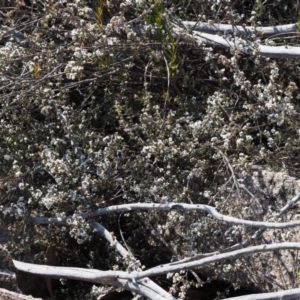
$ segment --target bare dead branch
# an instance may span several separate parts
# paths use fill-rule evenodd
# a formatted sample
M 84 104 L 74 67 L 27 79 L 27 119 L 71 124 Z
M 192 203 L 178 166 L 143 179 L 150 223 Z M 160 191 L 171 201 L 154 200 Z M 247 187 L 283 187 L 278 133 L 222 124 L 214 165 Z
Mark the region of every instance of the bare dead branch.
M 23 271 L 29 273 L 34 274 L 45 277 L 49 277 L 58 279 L 61 278 L 71 279 L 103 284 L 110 284 L 115 283 L 116 278 L 121 278 L 132 279 L 126 276 L 127 272 L 121 271 L 103 271 L 91 269 L 78 268 L 68 267 L 55 267 L 44 265 L 33 264 L 25 263 L 20 261 L 12 260 L 17 270 Z
M 217 252 L 213 253 L 212 255 L 216 253 L 221 253 L 238 249 L 248 246 L 251 242 L 258 238 L 266 229 L 261 227 L 249 238 L 242 242 Z M 292 198 L 280 211 L 276 216 L 279 217 L 283 215 L 289 208 L 291 208 L 299 201 L 300 197 L 300 192 L 299 194 Z
M 236 36 L 240 36 L 251 35 L 256 34 L 263 35 L 263 37 L 268 37 L 279 34 L 288 34 L 297 32 L 297 24 L 290 24 L 274 26 L 262 27 L 257 27 L 255 28 L 251 26 L 238 26 L 230 24 L 217 24 L 219 23 L 211 24 L 200 22 L 186 21 L 182 21 L 182 24 L 188 28 L 194 31 L 198 31 L 203 33 L 216 34 L 220 32 L 227 34 L 233 34 Z
M 251 242 L 255 240 L 260 236 L 262 235 L 262 233 L 268 228 L 264 228 L 262 227 L 255 231 L 255 232 L 252 236 L 243 241 L 239 243 L 224 249 L 210 253 L 206 253 L 205 256 L 216 255 L 214 254 L 222 253 L 239 249 L 245 247 L 247 247 Z M 300 192 L 299 194 L 292 198 L 280 211 L 276 216 L 279 217 L 283 215 L 289 208 L 291 208 L 299 201 L 300 197 Z
M 123 257 L 130 256 L 132 260 L 136 260 L 131 253 L 124 248 L 117 240 L 117 239 L 112 236 L 102 225 L 94 221 L 93 226 L 94 230 L 100 233 Z M 173 297 L 164 290 L 150 279 L 148 278 L 144 278 L 146 279 L 141 282 L 136 282 L 137 287 L 138 286 L 140 285 L 139 289 L 142 291 L 138 294 L 142 294 L 146 296 L 146 295 L 142 293 L 143 289 L 144 285 L 145 286 L 151 290 L 152 289 L 156 294 L 154 298 L 155 299 L 176 299 Z
M 124 271 L 104 271 L 88 269 L 67 267 L 55 267 L 44 265 L 38 265 L 20 262 L 15 260 L 13 261 L 16 268 L 18 270 L 45 277 L 79 280 L 101 284 L 105 284 L 117 286 L 121 286 L 126 289 L 145 295 L 151 299 L 176 299 L 171 296 L 168 298 L 154 296 L 154 290 L 144 285 L 142 293 L 139 284 L 141 280 L 146 280 L 145 283 L 147 283 L 149 279 L 145 278 L 183 270 L 191 269 L 222 261 L 228 259 L 234 259 L 241 256 L 263 252 L 282 250 L 300 250 L 300 243 L 284 242 L 286 243 L 280 243 L 268 245 L 260 245 L 234 251 L 228 253 L 220 254 L 210 257 L 188 261 L 184 260 L 167 264 L 154 267 L 145 271 L 137 271 L 129 273 Z M 291 290 L 293 292 L 287 291 L 280 292 L 291 295 L 295 295 L 300 292 Z M 278 298 L 252 298 L 241 298 L 244 299 L 280 299 Z M 295 298 L 283 298 L 286 299 L 297 299 Z M 280 297 L 285 297 L 283 293 Z M 271 297 L 273 297 L 270 292 Z
M 270 245 L 262 244 L 264 245 L 254 246 L 250 247 L 229 252 L 212 256 L 206 258 L 198 259 L 197 260 L 197 256 L 190 258 L 192 259 L 196 259 L 191 261 L 186 259 L 179 261 L 154 267 L 145 271 L 140 272 L 136 272 L 136 274 L 132 274 L 135 279 L 139 279 L 139 278 L 155 276 L 172 272 L 177 272 L 181 270 L 186 270 L 195 268 L 213 263 L 219 262 L 228 259 L 233 259 L 245 255 L 258 253 L 263 252 L 267 252 L 279 250 L 296 250 L 300 249 L 300 243 L 285 242 L 283 243 L 275 243 Z
M 94 221 L 93 226 L 94 231 L 99 232 L 103 238 L 104 237 L 119 253 L 120 253 L 122 257 L 125 257 L 130 254 L 115 238 L 99 223 L 95 222 Z
M 259 53 L 262 57 L 277 58 L 295 58 L 300 57 L 300 47 L 294 47 L 286 45 L 282 46 L 267 46 L 253 43 L 249 41 L 244 40 L 240 38 L 230 40 L 225 38 L 221 36 L 193 31 L 191 35 L 178 26 L 174 24 L 173 30 L 174 34 L 184 39 L 192 40 L 196 42 L 201 45 L 211 46 L 219 48 L 229 49 L 233 51 L 238 51 L 244 54 L 252 54 Z
M 226 222 L 237 225 L 242 225 L 259 228 L 270 228 L 283 229 L 295 227 L 300 226 L 300 221 L 287 222 L 283 223 L 275 222 L 266 222 L 254 221 L 246 220 L 228 216 L 221 214 L 213 207 L 208 205 L 198 204 L 174 203 L 159 204 L 151 203 L 136 203 L 132 204 L 126 204 L 107 207 L 101 208 L 97 210 L 92 212 L 88 212 L 80 214 L 81 217 L 88 219 L 97 217 L 101 215 L 113 213 L 127 212 L 135 210 L 149 210 L 168 211 L 172 210 L 197 211 L 204 211 L 209 214 L 216 219 L 220 221 Z M 37 224 L 65 224 L 68 218 L 71 217 L 59 218 L 55 217 L 51 218 L 41 217 L 29 217 L 28 221 Z
M 172 296 L 164 291 L 164 295 L 160 295 L 157 291 L 157 286 L 153 283 L 147 278 L 137 281 L 127 272 L 123 271 L 103 271 L 90 269 L 66 267 L 55 267 L 44 265 L 38 265 L 26 263 L 14 260 L 14 264 L 17 270 L 18 270 L 44 277 L 49 277 L 58 279 L 61 278 L 67 279 L 78 280 L 100 284 L 110 285 L 124 288 L 125 289 L 145 296 L 152 300 L 158 299 L 162 299 L 177 300 Z M 159 290 L 163 290 L 161 287 Z
M 283 291 L 267 293 L 253 294 L 245 296 L 241 296 L 237 297 L 227 298 L 227 300 L 284 300 L 296 300 L 300 298 L 300 288 L 295 288 L 297 289 L 292 289 Z

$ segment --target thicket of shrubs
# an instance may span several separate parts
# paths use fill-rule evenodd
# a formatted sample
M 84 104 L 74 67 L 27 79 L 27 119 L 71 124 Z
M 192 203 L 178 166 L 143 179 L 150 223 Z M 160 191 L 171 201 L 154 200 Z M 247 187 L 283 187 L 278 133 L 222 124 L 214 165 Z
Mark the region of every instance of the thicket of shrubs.
M 259 52 L 253 55 L 211 47 L 182 39 L 172 34 L 172 22 L 179 24 L 183 20 L 259 27 L 297 22 L 297 2 L 277 1 L 186 1 L 182 0 L 124 1 L 15 1 L 2 2 L 0 18 L 0 131 L 1 221 L 10 231 L 11 237 L 8 246 L 14 258 L 24 261 L 44 264 L 44 251 L 51 245 L 55 247 L 59 265 L 101 269 L 125 269 L 129 266 L 107 243 L 94 234 L 89 221 L 79 217 L 80 213 L 111 205 L 141 202 L 167 203 L 176 202 L 209 204 L 216 207 L 221 213 L 242 218 L 252 218 L 248 202 L 238 197 L 239 184 L 253 165 L 267 166 L 275 170 L 285 170 L 297 175 L 299 171 L 298 160 L 300 140 L 299 102 L 298 91 L 300 72 L 297 60 L 265 59 Z M 134 211 L 129 213 L 102 216 L 96 219 L 120 240 L 124 239 L 133 253 L 147 268 L 198 253 L 210 252 L 225 248 L 242 239 L 239 229 L 218 221 L 202 213 L 186 213 L 174 210 L 170 212 L 152 212 Z M 267 41 L 260 34 L 243 37 L 253 43 L 298 44 L 298 35 L 270 37 Z M 62 217 L 71 216 L 66 225 L 34 225 L 29 220 L 29 216 Z M 81 283 L 72 297 L 91 299 L 91 285 Z M 243 269 L 243 260 L 227 269 L 226 264 L 216 272 L 224 272 L 224 280 L 230 279 L 229 271 Z

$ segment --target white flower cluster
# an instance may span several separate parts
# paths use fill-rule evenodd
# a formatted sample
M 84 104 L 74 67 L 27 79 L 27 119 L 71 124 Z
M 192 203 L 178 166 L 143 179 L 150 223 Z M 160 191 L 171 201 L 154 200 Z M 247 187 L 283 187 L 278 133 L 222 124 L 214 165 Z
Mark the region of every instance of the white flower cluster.
M 84 69 L 78 62 L 74 61 L 69 61 L 66 66 L 65 68 L 65 72 L 68 79 L 74 80 L 77 78 L 81 78 L 83 69 Z M 78 55 L 80 54 L 81 56 L 81 52 L 76 52 L 74 53 Z
M 71 226 L 72 229 L 69 232 L 71 236 L 77 240 L 78 244 L 81 244 L 88 240 L 90 240 L 92 236 L 92 229 L 89 223 L 85 222 L 87 221 L 77 214 L 73 214 L 72 218 L 68 218 L 67 221 L 67 225 Z

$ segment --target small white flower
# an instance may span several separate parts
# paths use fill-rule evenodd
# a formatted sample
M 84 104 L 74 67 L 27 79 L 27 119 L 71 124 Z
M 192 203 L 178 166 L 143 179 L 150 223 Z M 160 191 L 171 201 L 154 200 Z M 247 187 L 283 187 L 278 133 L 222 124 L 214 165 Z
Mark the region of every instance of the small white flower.
M 103 56 L 103 52 L 101 52 L 98 48 L 95 52 L 96 56 L 99 57 Z
M 18 184 L 19 189 L 24 190 L 25 186 L 24 187 L 24 182 L 23 184 L 22 182 Z
M 237 147 L 243 144 L 244 140 L 242 138 L 238 138 L 236 141 L 236 143 Z
M 79 58 L 79 60 L 82 56 L 82 55 L 81 51 L 78 51 L 74 53 L 74 57 Z
M 23 173 L 19 171 L 18 170 L 15 174 L 15 175 L 17 178 L 21 177 Z

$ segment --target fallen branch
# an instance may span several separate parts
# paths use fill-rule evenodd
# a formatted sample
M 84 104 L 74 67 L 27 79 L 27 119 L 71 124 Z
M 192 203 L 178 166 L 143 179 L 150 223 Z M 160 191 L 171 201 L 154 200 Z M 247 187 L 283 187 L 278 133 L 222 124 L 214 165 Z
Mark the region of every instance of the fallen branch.
M 189 29 L 194 31 L 198 31 L 203 33 L 216 34 L 220 32 L 226 34 L 232 34 L 236 36 L 249 36 L 254 34 L 265 37 L 269 37 L 274 35 L 283 34 L 289 34 L 297 32 L 297 24 L 290 24 L 274 26 L 262 27 L 258 27 L 254 28 L 253 26 L 238 26 L 230 24 L 217 24 L 219 23 L 210 24 L 202 22 L 182 21 L 182 24 Z
M 141 293 L 140 287 L 142 283 L 147 283 L 149 279 L 144 277 L 149 277 L 191 269 L 223 261 L 227 259 L 233 259 L 244 255 L 281 250 L 300 250 L 300 243 L 285 242 L 275 244 L 254 246 L 230 252 L 192 261 L 187 261 L 185 260 L 157 266 L 144 271 L 135 271 L 130 273 L 125 271 L 104 271 L 88 269 L 67 267 L 55 267 L 43 265 L 38 265 L 26 263 L 14 260 L 14 264 L 17 270 L 45 277 L 70 279 L 75 280 L 79 280 L 102 284 L 118 286 L 137 293 Z M 151 299 L 166 299 L 162 297 L 158 298 L 154 290 L 144 285 L 143 295 L 145 295 Z M 243 298 L 246 299 L 280 299 L 278 298 L 255 298 Z M 295 299 L 297 298 L 283 298 L 286 299 Z M 289 291 L 282 292 L 289 294 Z M 272 293 L 266 295 L 272 295 Z M 280 296 L 284 297 L 284 294 Z
M 205 257 L 212 255 L 213 255 L 226 252 L 235 250 L 246 247 L 253 241 L 263 234 L 263 233 L 267 228 L 262 227 L 257 230 L 256 230 L 254 234 L 245 240 L 239 243 L 221 250 L 205 254 Z M 293 207 L 300 199 L 300 193 L 294 197 L 282 208 L 278 214 L 276 214 L 276 217 L 281 217 L 288 209 Z
M 194 30 L 191 34 L 177 25 L 173 23 L 173 30 L 174 34 L 179 37 L 190 41 L 192 40 L 198 43 L 198 44 L 220 48 L 227 49 L 234 51 L 238 51 L 244 54 L 249 54 L 254 55 L 258 53 L 263 57 L 276 58 L 296 58 L 300 57 L 300 47 L 294 47 L 286 45 L 282 46 L 268 46 L 262 45 L 238 38 L 227 39 L 222 36 L 204 33 L 201 33 Z
M 156 276 L 164 274 L 171 272 L 177 272 L 182 270 L 186 270 L 196 268 L 228 259 L 232 259 L 237 258 L 244 255 L 253 254 L 263 252 L 268 252 L 278 250 L 300 250 L 300 243 L 285 242 L 283 243 L 276 243 L 268 245 L 264 244 L 263 245 L 255 246 L 250 247 L 229 252 L 215 255 L 210 257 L 199 259 L 195 255 L 195 260 L 191 261 L 186 259 L 179 261 L 154 267 L 145 271 L 139 272 L 133 272 L 132 275 L 135 280 L 146 277 Z
M 300 288 L 295 288 L 297 289 L 292 289 L 283 291 L 267 293 L 253 294 L 245 296 L 234 297 L 230 298 L 225 298 L 228 300 L 298 300 L 300 297 Z
M 225 253 L 215 255 L 210 257 L 199 259 L 195 255 L 195 260 L 190 261 L 185 259 L 180 261 L 170 263 L 157 266 L 144 271 L 135 271 L 130 273 L 125 271 L 103 271 L 90 269 L 67 267 L 57 267 L 45 265 L 41 265 L 26 263 L 15 260 L 13 262 L 17 270 L 45 277 L 49 277 L 58 279 L 61 278 L 91 282 L 101 284 L 106 284 L 115 285 L 119 279 L 126 279 L 135 281 L 147 277 L 157 276 L 173 272 L 201 267 L 212 263 L 216 263 L 224 260 L 237 258 L 241 256 L 263 252 L 268 252 L 282 250 L 300 250 L 300 243 L 286 242 L 282 243 L 277 243 L 268 245 L 264 244 L 258 246 L 254 246 Z
M 155 300 L 156 299 L 168 299 L 173 300 L 177 298 L 175 298 L 160 287 L 151 280 L 148 278 L 146 278 L 142 281 L 137 282 L 134 284 L 138 287 L 139 291 L 138 294 L 140 294 L 146 296 L 151 299 Z M 134 261 L 135 259 L 131 253 L 124 248 L 101 224 L 95 222 L 93 225 L 94 231 L 99 232 L 124 258 L 127 256 L 131 256 Z M 151 292 L 151 297 L 146 295 L 149 294 L 149 290 L 153 290 L 154 295 L 152 298 L 152 294 Z M 130 281 L 129 283 L 128 281 L 128 285 L 126 284 L 124 288 L 127 289 L 126 287 L 131 285 Z
M 91 269 L 78 268 L 66 267 L 55 267 L 51 266 L 34 264 L 26 263 L 13 260 L 14 264 L 17 270 L 22 271 L 44 277 L 50 277 L 56 279 L 60 279 L 60 278 L 90 282 L 98 284 L 109 285 L 120 287 L 133 292 L 141 294 L 141 290 L 140 288 L 143 283 L 147 284 L 148 279 L 144 279 L 137 281 L 131 279 L 133 279 L 128 272 L 122 271 L 103 271 Z M 153 288 L 148 288 L 145 284 L 143 287 L 143 294 L 150 299 L 176 299 L 170 296 L 169 298 L 159 296 Z
M 0 288 L 0 299 L 5 300 L 43 300 L 40 298 L 35 298 L 31 296 L 27 295 L 25 295 L 11 291 L 6 289 Z
M 300 226 L 300 221 L 287 222 L 283 223 L 273 222 L 266 222 L 254 221 L 246 220 L 228 216 L 221 214 L 213 207 L 208 205 L 198 204 L 174 203 L 159 204 L 151 203 L 136 203 L 134 204 L 129 204 L 117 205 L 108 207 L 100 208 L 92 212 L 88 212 L 80 214 L 81 218 L 88 219 L 98 217 L 98 216 L 113 213 L 127 212 L 136 210 L 165 211 L 175 210 L 188 211 L 204 211 L 209 214 L 217 220 L 237 225 L 243 225 L 258 228 L 270 228 L 283 229 L 295 227 Z M 70 215 L 69 217 L 59 218 L 55 217 L 51 218 L 43 217 L 29 217 L 28 221 L 37 224 L 66 224 L 68 219 L 72 217 Z

